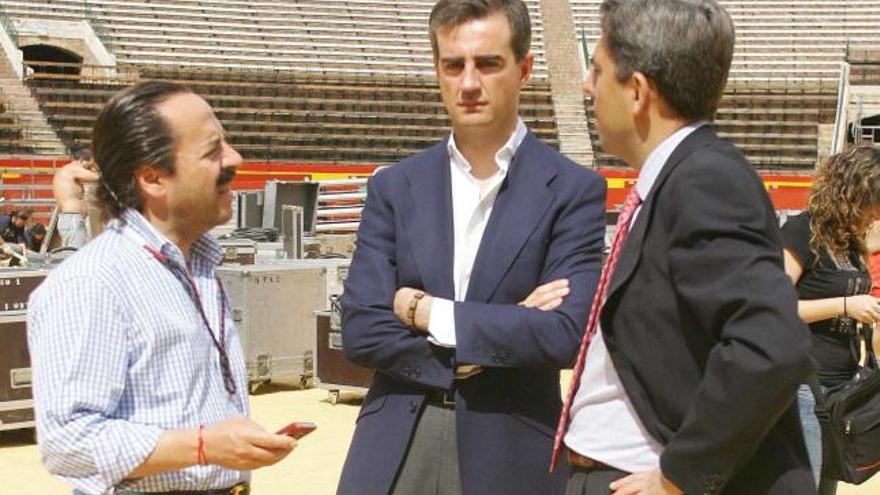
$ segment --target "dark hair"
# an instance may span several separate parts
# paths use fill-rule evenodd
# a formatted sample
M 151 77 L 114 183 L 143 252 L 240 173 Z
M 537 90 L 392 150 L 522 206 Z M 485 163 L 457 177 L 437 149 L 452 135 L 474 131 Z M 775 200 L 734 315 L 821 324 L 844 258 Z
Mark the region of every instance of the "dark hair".
M 734 25 L 727 11 L 714 0 L 605 0 L 601 6 L 603 43 L 617 66 L 616 77 L 622 82 L 630 78 L 634 72 L 640 72 L 655 83 L 661 96 L 680 117 L 690 120 L 714 118 L 731 66 L 735 40 Z
M 512 33 L 512 46 L 516 61 L 521 61 L 529 52 L 531 40 L 531 28 L 528 10 L 523 0 L 440 0 L 434 5 L 429 18 L 429 29 L 432 48 L 435 62 L 439 59 L 439 52 L 437 40 L 437 32 L 440 27 L 456 26 L 475 19 L 481 19 L 498 11 L 503 12 L 507 19 Z
M 30 216 L 30 212 L 27 210 L 18 210 L 20 211 L 15 211 L 11 216 L 24 220 L 28 220 Z
M 192 92 L 186 86 L 170 82 L 150 81 L 127 88 L 113 95 L 100 112 L 93 129 L 92 151 L 101 176 L 100 183 L 96 190 L 97 200 L 104 213 L 105 219 L 116 218 L 127 208 L 142 209 L 142 203 L 135 175 L 136 168 L 147 165 L 170 174 L 174 172 L 174 158 L 175 138 L 167 123 L 157 110 L 159 105 L 173 95 Z
M 46 227 L 41 223 L 36 223 L 31 227 L 30 231 L 30 235 L 45 235 L 46 233 Z

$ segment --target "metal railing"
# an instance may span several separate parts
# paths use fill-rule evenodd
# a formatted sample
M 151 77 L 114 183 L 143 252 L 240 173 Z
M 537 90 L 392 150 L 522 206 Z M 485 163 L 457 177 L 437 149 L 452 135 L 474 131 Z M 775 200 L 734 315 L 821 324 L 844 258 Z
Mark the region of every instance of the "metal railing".
M 98 17 L 94 8 L 89 0 L 83 0 L 84 10 L 84 15 L 87 22 L 91 26 L 92 30 L 104 46 L 109 48 L 113 44 L 113 40 L 107 35 L 107 31 L 104 26 L 104 22 Z
M 855 143 L 868 142 L 876 144 L 880 144 L 880 125 L 864 125 L 856 121 L 853 125 L 853 135 Z
M 14 24 L 8 16 L 5 10 L 1 4 L 0 7 L 0 23 L 6 31 L 8 35 L 12 40 L 13 42 L 17 44 L 18 38 L 18 32 Z
M 841 152 L 846 140 L 848 104 L 850 91 L 849 93 L 850 64 L 844 61 L 841 65 L 841 70 L 838 88 L 838 93 L 834 129 L 834 133 L 830 153 L 835 154 Z

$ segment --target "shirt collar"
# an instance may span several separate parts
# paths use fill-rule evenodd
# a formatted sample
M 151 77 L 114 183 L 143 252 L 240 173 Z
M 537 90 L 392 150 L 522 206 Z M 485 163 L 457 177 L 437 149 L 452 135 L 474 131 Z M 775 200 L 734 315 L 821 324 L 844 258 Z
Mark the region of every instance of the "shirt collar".
M 653 150 L 644 163 L 640 170 L 637 182 L 635 187 L 642 201 L 645 201 L 662 169 L 678 146 L 693 132 L 703 126 L 709 123 L 702 120 L 686 125 L 669 136 Z
M 121 218 L 125 223 L 124 228 L 128 228 L 141 237 L 150 245 L 182 266 L 186 266 L 186 261 L 181 249 L 157 229 L 137 210 L 129 208 L 122 213 Z M 209 234 L 204 233 L 191 245 L 191 253 L 194 262 L 197 258 L 204 259 L 212 269 L 218 265 L 223 257 L 223 250 L 216 241 Z
M 527 135 L 528 130 L 521 118 L 517 118 L 517 124 L 512 134 L 505 144 L 496 152 L 495 159 L 497 165 L 502 173 L 506 174 L 512 161 L 513 157 Z M 455 156 L 454 162 L 466 172 L 471 172 L 471 165 L 459 150 L 455 141 L 455 136 L 453 131 L 450 135 L 447 145 L 447 149 L 451 158 Z

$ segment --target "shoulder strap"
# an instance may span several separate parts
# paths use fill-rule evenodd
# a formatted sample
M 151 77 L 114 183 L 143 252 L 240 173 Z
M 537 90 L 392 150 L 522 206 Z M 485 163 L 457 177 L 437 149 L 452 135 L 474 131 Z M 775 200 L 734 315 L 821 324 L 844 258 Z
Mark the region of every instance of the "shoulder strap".
M 871 325 L 864 323 L 861 334 L 864 339 L 866 354 L 866 358 L 865 367 L 876 370 L 878 367 L 878 363 L 876 353 L 873 347 L 873 335 L 877 330 Z
M 815 400 L 814 412 L 820 423 L 827 423 L 830 419 L 831 414 L 829 409 L 817 375 L 817 374 L 810 375 L 807 381 Z

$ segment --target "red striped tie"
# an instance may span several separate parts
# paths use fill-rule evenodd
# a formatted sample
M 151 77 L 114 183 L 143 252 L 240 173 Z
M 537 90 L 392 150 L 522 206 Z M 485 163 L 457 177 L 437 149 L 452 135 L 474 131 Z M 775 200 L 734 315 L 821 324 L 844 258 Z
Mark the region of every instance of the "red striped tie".
M 564 403 L 555 438 L 550 468 L 551 473 L 556 467 L 562 450 L 563 438 L 567 430 L 572 402 L 578 389 L 585 362 L 588 347 L 596 332 L 601 307 L 607 293 L 609 281 L 628 232 L 633 215 L 642 201 L 634 186 L 629 192 L 622 210 L 618 218 L 609 256 L 603 268 L 593 300 L 588 320 L 573 372 L 572 382 Z

